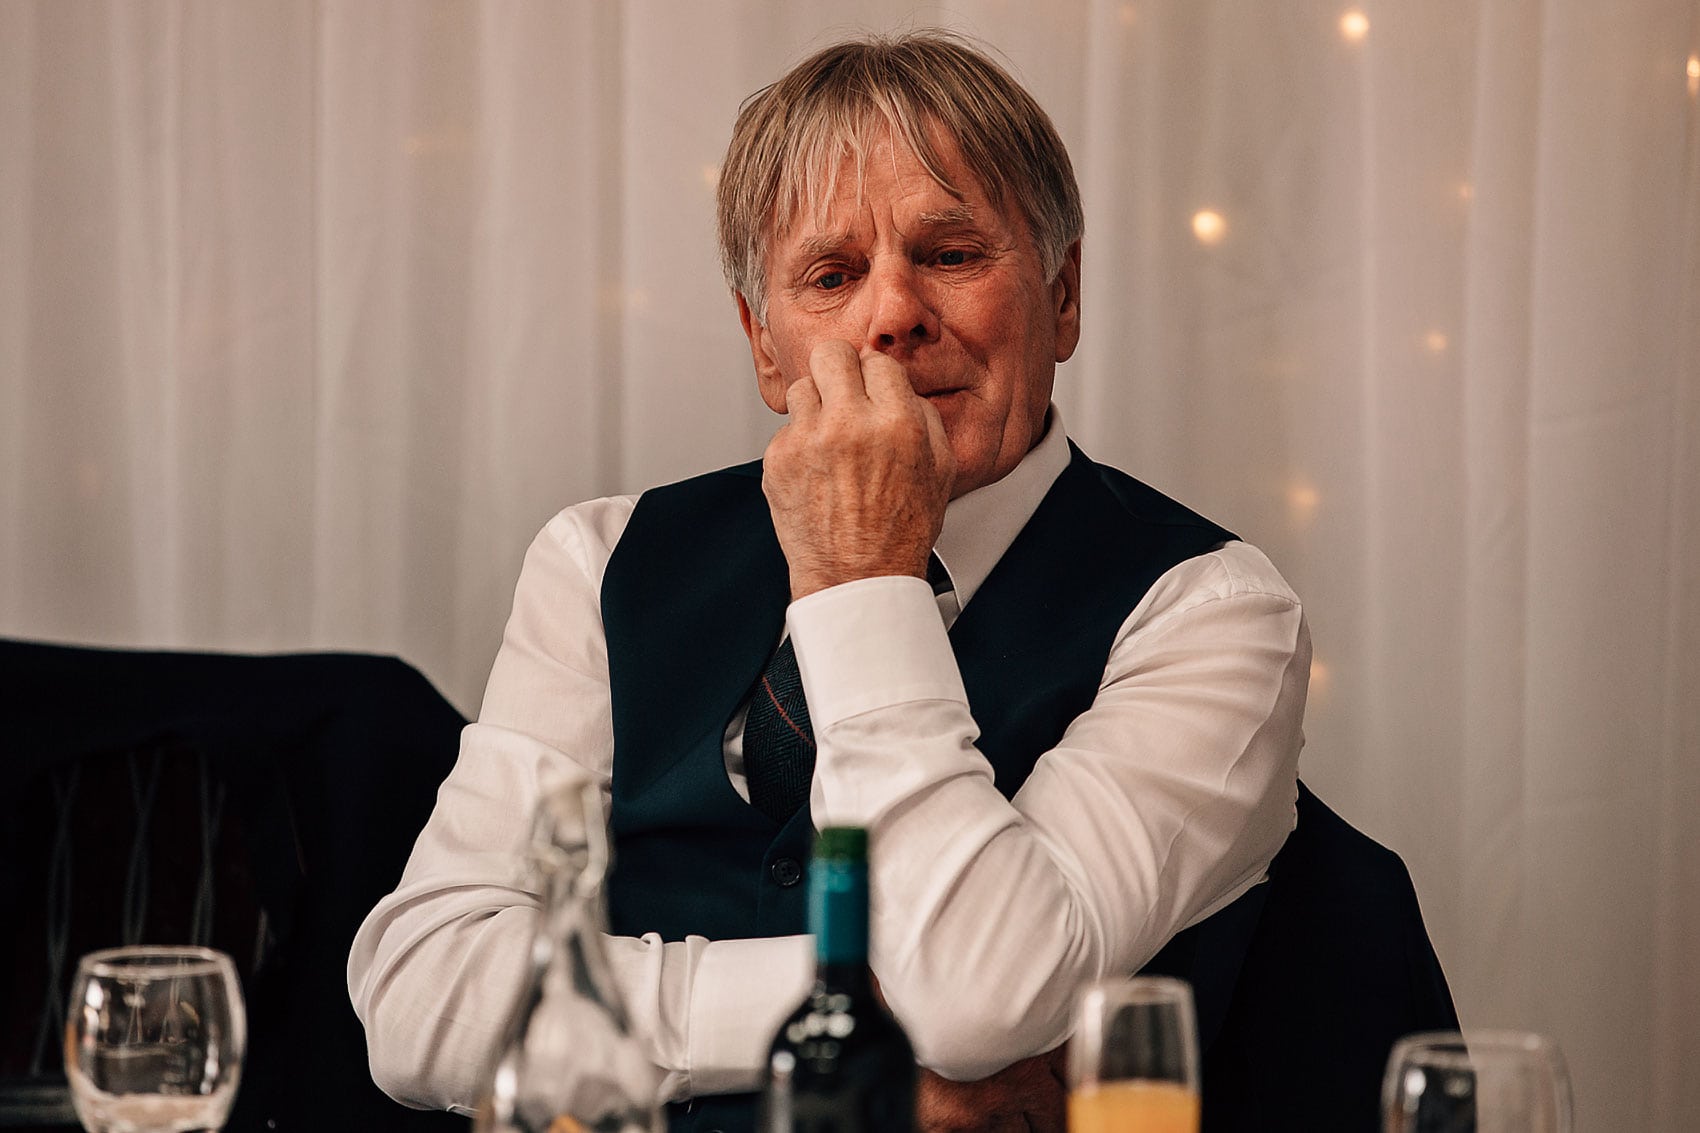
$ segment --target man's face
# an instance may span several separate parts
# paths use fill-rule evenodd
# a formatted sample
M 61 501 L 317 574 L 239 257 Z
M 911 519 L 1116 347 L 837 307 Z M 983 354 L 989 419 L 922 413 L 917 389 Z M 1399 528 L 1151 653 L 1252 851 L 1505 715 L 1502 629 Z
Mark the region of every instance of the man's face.
M 943 172 L 966 196 L 960 202 L 935 182 L 909 147 L 887 135 L 870 148 L 859 195 L 853 160 L 846 157 L 822 220 L 800 214 L 770 245 L 767 268 L 767 322 L 759 325 L 741 298 L 739 304 L 764 400 L 775 412 L 785 412 L 787 387 L 806 373 L 812 348 L 826 339 L 846 340 L 865 358 L 878 351 L 901 363 L 915 392 L 938 408 L 957 464 L 954 497 L 1007 475 L 1040 438 L 1057 362 L 1068 359 L 1078 340 L 1079 244 L 1072 246 L 1055 280 L 1045 280 L 1037 248 L 1019 208 L 995 209 L 951 142 L 940 145 Z

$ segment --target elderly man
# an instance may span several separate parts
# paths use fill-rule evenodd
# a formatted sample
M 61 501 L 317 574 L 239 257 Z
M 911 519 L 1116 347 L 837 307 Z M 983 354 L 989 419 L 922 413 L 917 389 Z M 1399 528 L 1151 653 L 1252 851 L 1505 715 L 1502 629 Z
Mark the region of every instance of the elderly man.
M 786 418 L 760 463 L 562 511 L 532 544 L 482 709 L 396 892 L 372 912 L 355 943 L 348 975 L 380 1085 L 411 1104 L 469 1107 L 522 966 L 537 907 L 518 879 L 527 813 L 554 772 L 575 765 L 603 783 L 617 863 L 610 889 L 615 974 L 666 1082 L 675 1128 L 745 1128 L 767 1041 L 810 978 L 799 869 L 815 826 L 865 825 L 873 843 L 873 969 L 925 1068 L 922 1103 L 937 1125 L 1055 1124 L 1059 1092 L 1048 1053 L 1068 1038 L 1072 997 L 1083 980 L 1137 970 L 1174 934 L 1255 886 L 1292 826 L 1310 646 L 1299 602 L 1264 556 L 1223 529 L 1074 448 L 1050 399 L 1055 369 L 1079 341 L 1082 212 L 1068 155 L 1042 109 L 998 66 L 954 37 L 917 34 L 829 47 L 751 98 L 738 118 L 719 187 L 720 246 L 764 402 Z

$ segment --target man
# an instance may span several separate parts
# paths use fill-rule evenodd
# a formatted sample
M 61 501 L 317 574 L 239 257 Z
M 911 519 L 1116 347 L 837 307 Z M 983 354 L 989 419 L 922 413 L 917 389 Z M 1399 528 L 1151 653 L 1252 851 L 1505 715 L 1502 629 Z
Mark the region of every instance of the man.
M 953 37 L 920 34 L 827 48 L 748 101 L 737 123 L 718 191 L 721 248 L 765 403 L 786 417 L 760 464 L 563 511 L 530 548 L 484 704 L 397 890 L 372 913 L 355 943 L 348 975 L 380 1085 L 412 1104 L 470 1106 L 522 965 L 537 905 L 520 878 L 526 816 L 550 775 L 576 764 L 604 784 L 617 861 L 610 892 L 615 974 L 665 1076 L 676 1129 L 746 1127 L 767 1039 L 809 980 L 799 867 L 817 825 L 866 825 L 873 843 L 873 969 L 924 1066 L 923 1110 L 934 1127 L 1058 1127 L 1055 1062 L 1082 981 L 1137 970 L 1173 935 L 1256 885 L 1291 828 L 1310 646 L 1299 603 L 1263 555 L 1204 519 L 1071 448 L 1050 398 L 1055 370 L 1080 337 L 1081 210 L 1069 158 L 1043 110 L 995 64 Z

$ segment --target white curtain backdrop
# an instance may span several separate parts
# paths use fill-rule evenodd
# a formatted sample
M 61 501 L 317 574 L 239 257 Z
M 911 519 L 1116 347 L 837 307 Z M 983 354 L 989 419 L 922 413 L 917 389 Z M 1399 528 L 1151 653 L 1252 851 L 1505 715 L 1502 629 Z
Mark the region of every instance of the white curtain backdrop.
M 712 185 L 737 103 L 808 50 L 854 31 L 941 22 L 985 38 L 1049 108 L 1075 157 L 1087 200 L 1084 343 L 1059 376 L 1058 400 L 1086 450 L 1174 494 L 1265 547 L 1306 599 L 1317 647 L 1304 774 L 1322 796 L 1409 862 L 1465 1022 L 1549 1031 L 1570 1056 L 1583 1130 L 1700 1129 L 1700 288 L 1700 1 L 1576 0 L 977 2 L 754 0 L 451 3 L 0 0 L 0 634 L 72 641 L 253 650 L 348 648 L 400 653 L 473 713 L 529 537 L 559 506 L 758 456 L 776 421 L 760 404 L 712 247 Z

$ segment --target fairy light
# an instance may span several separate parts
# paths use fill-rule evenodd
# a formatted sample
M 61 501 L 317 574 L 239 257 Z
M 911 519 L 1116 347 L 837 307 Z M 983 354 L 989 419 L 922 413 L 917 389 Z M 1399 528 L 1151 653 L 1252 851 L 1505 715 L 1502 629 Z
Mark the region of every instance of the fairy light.
M 1370 27 L 1368 18 L 1360 9 L 1350 9 L 1340 17 L 1339 26 L 1341 34 L 1349 43 L 1361 43 L 1367 35 Z
M 1330 681 L 1331 674 L 1329 666 L 1322 660 L 1313 658 L 1310 670 L 1309 690 L 1313 697 L 1317 694 L 1326 692 Z
M 1320 494 L 1315 487 L 1307 483 L 1296 483 L 1288 487 L 1286 494 L 1286 502 L 1291 522 L 1295 528 L 1308 527 L 1317 513 L 1320 503 Z
M 1431 330 L 1424 336 L 1424 345 L 1431 353 L 1438 354 L 1444 353 L 1449 345 L 1449 338 L 1445 333 L 1439 330 Z
M 1199 242 L 1207 246 L 1213 246 L 1221 242 L 1226 233 L 1226 221 L 1220 213 L 1210 208 L 1197 211 L 1192 218 L 1192 229 Z
M 1700 54 L 1691 54 L 1687 61 L 1686 73 L 1687 77 L 1687 89 L 1690 97 L 1700 97 Z

